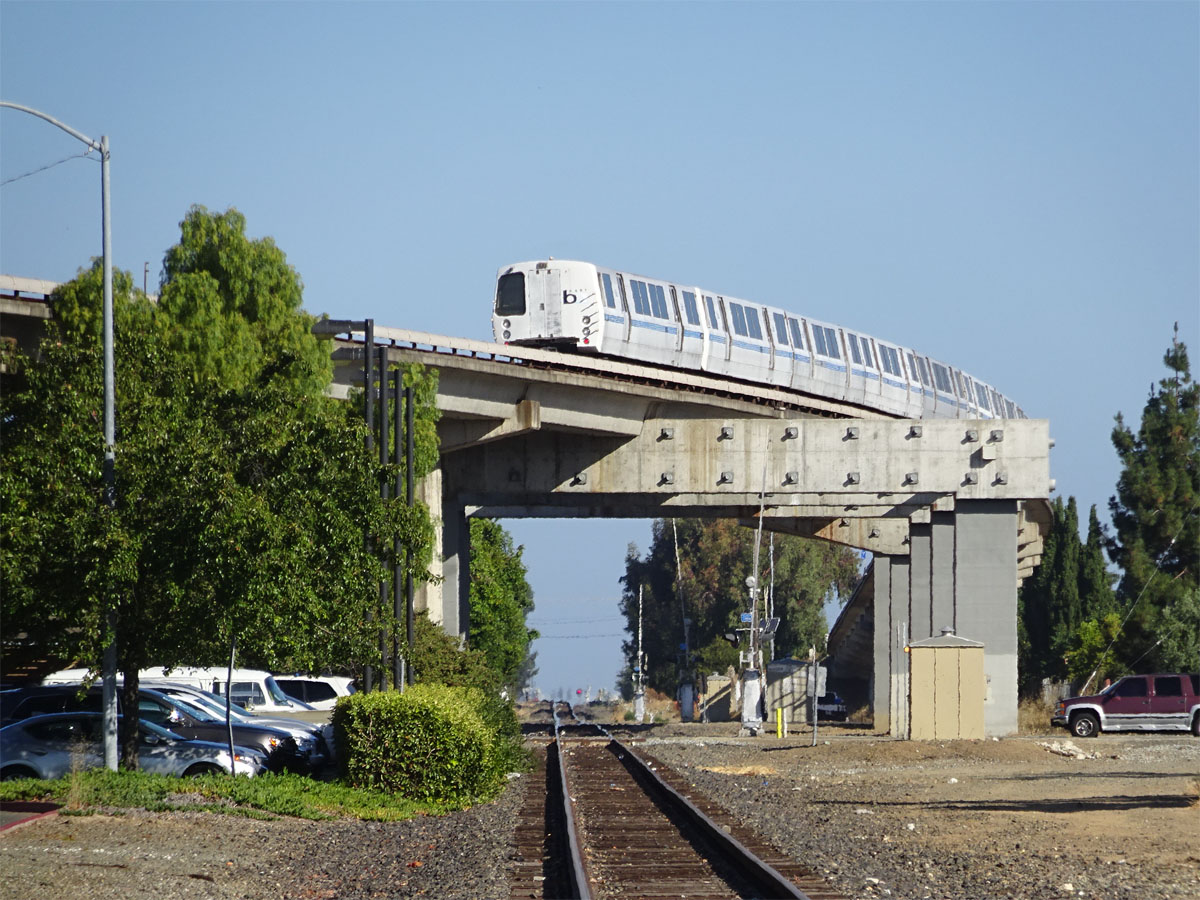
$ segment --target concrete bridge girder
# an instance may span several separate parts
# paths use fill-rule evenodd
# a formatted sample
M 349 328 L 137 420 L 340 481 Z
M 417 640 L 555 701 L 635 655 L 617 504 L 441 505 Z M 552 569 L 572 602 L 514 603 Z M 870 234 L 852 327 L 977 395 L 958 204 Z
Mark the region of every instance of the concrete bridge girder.
M 653 419 L 635 435 L 546 430 L 543 405 L 542 429 L 481 454 L 472 449 L 473 461 L 484 466 L 488 484 L 519 485 L 522 493 L 697 495 L 712 497 L 767 494 L 770 506 L 794 505 L 792 499 L 817 495 L 846 514 L 858 507 L 930 506 L 937 497 L 964 499 L 1021 499 L 1044 496 L 1049 492 L 1048 423 L 1044 420 L 1015 420 L 1001 424 L 958 420 L 911 422 L 895 420 L 860 420 L 849 426 L 838 420 L 814 419 L 734 421 L 728 418 Z M 910 436 L 914 426 L 921 430 L 920 438 Z

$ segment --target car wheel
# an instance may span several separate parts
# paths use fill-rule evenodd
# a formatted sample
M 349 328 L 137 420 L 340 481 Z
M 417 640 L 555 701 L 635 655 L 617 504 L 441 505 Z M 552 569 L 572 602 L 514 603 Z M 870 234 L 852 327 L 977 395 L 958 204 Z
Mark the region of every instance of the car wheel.
M 9 781 L 23 779 L 35 779 L 39 778 L 38 773 L 27 767 L 19 765 L 5 767 L 0 773 L 0 781 Z
M 1200 712 L 1197 712 L 1193 717 L 1191 728 L 1191 733 L 1195 736 L 1200 737 Z
M 1096 737 L 1100 731 L 1099 721 L 1093 713 L 1085 712 L 1076 716 L 1071 722 L 1070 731 L 1077 737 L 1083 738 Z
M 224 774 L 224 769 L 215 763 L 197 763 L 184 772 L 184 777 L 194 777 L 213 774 Z

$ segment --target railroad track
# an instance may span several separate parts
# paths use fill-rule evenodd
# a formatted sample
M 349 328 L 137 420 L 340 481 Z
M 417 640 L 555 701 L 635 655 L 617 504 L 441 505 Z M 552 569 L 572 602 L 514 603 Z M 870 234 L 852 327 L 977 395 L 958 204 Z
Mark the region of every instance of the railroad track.
M 808 898 L 812 900 L 845 900 L 814 873 L 774 850 L 703 798 L 688 798 L 683 781 L 651 757 L 641 755 L 598 725 L 578 722 L 564 704 L 555 710 L 554 738 L 548 744 L 518 823 L 517 865 L 511 885 L 512 898 L 740 898 Z

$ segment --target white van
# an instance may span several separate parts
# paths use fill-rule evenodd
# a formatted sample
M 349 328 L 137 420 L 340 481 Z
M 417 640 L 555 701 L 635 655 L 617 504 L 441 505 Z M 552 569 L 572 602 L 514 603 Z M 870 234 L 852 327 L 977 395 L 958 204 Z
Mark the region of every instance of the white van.
M 233 702 L 257 713 L 292 713 L 312 709 L 310 705 L 289 697 L 275 682 L 271 674 L 262 670 L 234 668 L 230 680 L 230 697 Z M 173 669 L 155 668 L 139 670 L 139 683 L 151 688 L 154 682 L 168 681 L 192 686 L 224 696 L 229 670 L 225 667 L 178 667 Z M 69 684 L 82 682 L 90 670 L 77 668 L 54 672 L 43 679 L 44 684 Z

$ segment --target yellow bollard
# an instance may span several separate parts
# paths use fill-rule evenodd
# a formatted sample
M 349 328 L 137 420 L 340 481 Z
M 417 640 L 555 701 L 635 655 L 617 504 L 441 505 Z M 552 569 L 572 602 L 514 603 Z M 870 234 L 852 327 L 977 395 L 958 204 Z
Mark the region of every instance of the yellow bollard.
M 781 739 L 784 735 L 783 730 L 783 708 L 776 708 L 775 712 L 776 714 L 776 726 L 777 738 Z

